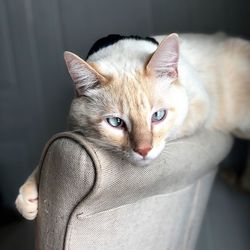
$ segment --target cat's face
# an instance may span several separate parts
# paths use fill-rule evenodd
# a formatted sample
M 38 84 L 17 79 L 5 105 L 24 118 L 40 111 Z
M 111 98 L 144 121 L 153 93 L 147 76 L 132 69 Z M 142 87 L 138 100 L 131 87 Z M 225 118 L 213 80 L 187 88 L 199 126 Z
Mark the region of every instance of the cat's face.
M 126 71 L 117 70 L 117 66 L 109 62 L 108 68 L 98 61 L 87 64 L 76 56 L 71 54 L 66 55 L 66 61 L 72 77 L 78 87 L 78 96 L 73 100 L 70 113 L 70 120 L 75 128 L 81 128 L 86 137 L 93 142 L 108 149 L 118 153 L 127 158 L 132 162 L 139 165 L 145 165 L 149 163 L 158 156 L 164 147 L 166 139 L 170 140 L 175 137 L 175 132 L 184 120 L 187 112 L 187 98 L 184 90 L 178 83 L 176 75 L 177 69 L 171 69 L 167 72 L 156 72 L 155 53 L 150 62 L 145 61 L 143 66 L 134 68 L 128 67 Z M 171 78 L 165 74 L 171 74 Z M 84 72 L 80 73 L 82 68 Z

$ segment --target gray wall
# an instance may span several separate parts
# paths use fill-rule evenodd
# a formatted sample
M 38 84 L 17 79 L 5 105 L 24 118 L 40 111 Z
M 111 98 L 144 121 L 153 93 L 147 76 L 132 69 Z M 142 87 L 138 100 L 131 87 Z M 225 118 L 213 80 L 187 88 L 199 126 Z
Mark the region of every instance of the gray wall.
M 158 0 L 108 0 L 104 1 L 90 0 L 44 0 L 40 1 L 24 0 L 0 0 L 0 137 L 0 196 L 5 206 L 12 206 L 19 186 L 38 162 L 43 145 L 52 134 L 66 129 L 66 118 L 73 92 L 70 79 L 66 70 L 62 56 L 64 50 L 70 50 L 84 57 L 92 44 L 96 39 L 111 33 L 132 34 L 145 35 L 172 32 L 214 32 L 220 30 L 236 35 L 250 37 L 250 5 L 249 0 L 174 0 L 170 1 Z

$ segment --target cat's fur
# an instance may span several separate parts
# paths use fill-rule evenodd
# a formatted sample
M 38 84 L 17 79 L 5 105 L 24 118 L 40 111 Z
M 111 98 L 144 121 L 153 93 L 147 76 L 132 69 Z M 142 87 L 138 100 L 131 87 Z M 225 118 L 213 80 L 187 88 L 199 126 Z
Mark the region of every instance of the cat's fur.
M 126 156 L 132 162 L 139 165 L 145 165 L 158 156 L 167 141 L 190 135 L 202 127 L 219 130 L 226 133 L 231 133 L 246 138 L 250 138 L 250 42 L 241 39 L 228 37 L 222 34 L 212 35 L 198 35 L 188 34 L 180 35 L 180 40 L 175 33 L 165 38 L 160 36 L 154 38 L 160 43 L 159 47 L 154 41 L 139 39 L 134 37 L 119 39 L 111 45 L 93 51 L 89 54 L 87 62 L 70 52 L 65 52 L 65 60 L 70 74 L 75 84 L 77 96 L 72 103 L 69 117 L 73 128 L 82 130 L 87 139 L 98 145 Z M 34 209 L 25 209 L 29 201 L 29 196 L 24 190 L 30 181 L 22 186 L 16 202 L 18 209 L 28 220 L 35 217 Z M 120 128 L 112 127 L 106 120 L 111 117 L 120 117 L 126 125 Z M 166 110 L 166 117 L 158 122 L 153 122 L 152 115 L 159 110 Z M 33 189 L 36 188 L 35 178 L 33 178 Z M 30 197 L 34 205 L 34 196 Z M 29 211 L 34 213 L 30 216 Z

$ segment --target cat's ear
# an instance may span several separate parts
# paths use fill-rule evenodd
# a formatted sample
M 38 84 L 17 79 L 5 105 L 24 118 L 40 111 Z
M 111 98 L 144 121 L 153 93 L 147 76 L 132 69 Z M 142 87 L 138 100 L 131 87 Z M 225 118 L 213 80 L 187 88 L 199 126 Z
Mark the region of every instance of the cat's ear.
M 155 74 L 157 78 L 158 77 L 167 77 L 174 80 L 178 77 L 178 71 L 179 49 L 179 39 L 177 34 L 173 33 L 165 38 L 160 44 L 159 46 L 154 53 L 148 63 L 146 68 L 148 72 Z
M 78 96 L 81 96 L 85 94 L 87 90 L 94 88 L 100 83 L 104 83 L 106 82 L 106 78 L 100 74 L 90 65 L 82 59 L 73 53 L 66 51 L 64 53 L 64 57 L 68 70 L 75 85 L 76 92 Z

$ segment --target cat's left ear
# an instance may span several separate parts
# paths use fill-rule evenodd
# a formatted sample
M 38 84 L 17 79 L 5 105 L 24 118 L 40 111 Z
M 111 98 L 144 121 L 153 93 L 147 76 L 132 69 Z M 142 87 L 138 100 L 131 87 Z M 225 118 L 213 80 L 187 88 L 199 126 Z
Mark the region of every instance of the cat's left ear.
M 157 77 L 161 78 L 162 77 L 166 77 L 171 79 L 169 80 L 175 80 L 178 76 L 178 71 L 179 49 L 179 39 L 177 34 L 173 33 L 165 38 L 160 44 L 152 56 L 147 65 L 146 68 L 147 71 L 154 74 Z
M 66 51 L 64 53 L 64 57 L 67 67 L 72 79 L 75 84 L 75 87 L 77 95 L 80 96 L 84 95 L 89 90 L 95 88 L 98 84 L 107 82 L 107 79 L 99 73 L 89 64 L 79 57 L 73 53 Z

